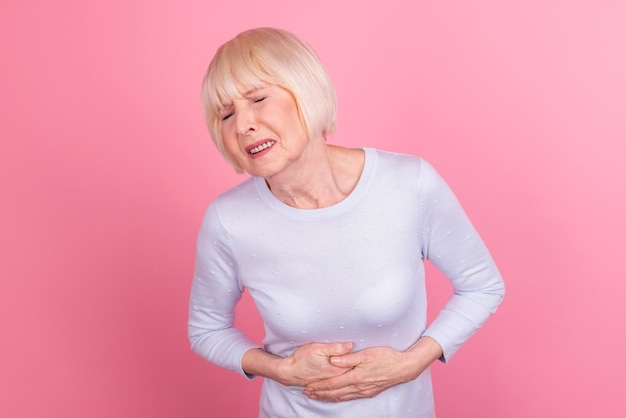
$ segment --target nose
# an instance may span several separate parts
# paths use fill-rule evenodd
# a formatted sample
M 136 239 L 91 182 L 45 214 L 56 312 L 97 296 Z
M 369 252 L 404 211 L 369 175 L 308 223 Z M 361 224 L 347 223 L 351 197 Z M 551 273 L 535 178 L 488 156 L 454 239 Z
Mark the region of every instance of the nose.
M 236 124 L 237 132 L 242 135 L 246 135 L 256 131 L 256 122 L 253 109 L 245 108 L 238 110 L 235 114 L 236 120 Z

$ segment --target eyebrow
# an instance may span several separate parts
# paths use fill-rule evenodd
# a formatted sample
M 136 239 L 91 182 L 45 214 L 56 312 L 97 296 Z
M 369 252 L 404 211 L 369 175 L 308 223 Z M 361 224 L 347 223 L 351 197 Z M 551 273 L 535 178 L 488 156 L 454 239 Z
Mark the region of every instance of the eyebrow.
M 240 93 L 242 98 L 250 95 L 263 89 L 267 88 L 267 86 L 262 86 L 258 87 L 253 87 L 247 90 L 243 93 Z M 230 103 L 221 103 L 218 107 L 218 113 L 223 112 L 227 110 L 233 106 L 232 102 L 228 102 Z
M 222 116 L 232 110 L 233 106 L 232 104 L 227 104 L 225 105 L 220 105 L 216 110 L 216 114 L 220 116 Z
M 268 86 L 262 86 L 258 87 L 253 87 L 249 89 L 242 94 L 243 97 L 245 97 L 249 95 L 257 92 L 266 88 Z

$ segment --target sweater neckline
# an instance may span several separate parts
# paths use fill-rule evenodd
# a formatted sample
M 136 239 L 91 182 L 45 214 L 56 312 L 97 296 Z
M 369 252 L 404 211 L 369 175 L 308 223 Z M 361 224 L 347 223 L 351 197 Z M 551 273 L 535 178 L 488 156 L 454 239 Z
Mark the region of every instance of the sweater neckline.
M 335 204 L 327 207 L 315 209 L 305 209 L 295 208 L 284 203 L 278 199 L 272 194 L 267 185 L 264 178 L 260 177 L 254 177 L 254 181 L 257 192 L 262 200 L 273 210 L 287 217 L 297 219 L 315 219 L 336 216 L 345 212 L 353 208 L 366 192 L 371 180 L 377 160 L 377 155 L 374 149 L 368 148 L 361 148 L 364 152 L 364 163 L 362 171 L 356 186 L 346 198 Z

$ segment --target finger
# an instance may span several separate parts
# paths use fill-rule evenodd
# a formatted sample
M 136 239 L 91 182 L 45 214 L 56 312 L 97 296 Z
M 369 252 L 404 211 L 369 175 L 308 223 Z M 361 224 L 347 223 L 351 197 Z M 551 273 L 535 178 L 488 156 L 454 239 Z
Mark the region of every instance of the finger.
M 326 402 L 342 402 L 366 398 L 370 398 L 374 397 L 377 393 L 372 390 L 371 391 L 365 392 L 356 392 L 348 393 L 344 395 L 340 395 L 335 398 L 333 399 L 335 400 L 329 400 Z
M 321 391 L 316 391 L 304 394 L 311 399 L 329 402 L 340 402 L 363 398 L 369 398 L 374 396 L 381 391 L 376 385 L 361 385 L 357 386 L 353 386 L 343 387 L 335 390 Z
M 354 393 L 354 389 L 349 387 L 346 387 L 335 390 L 312 391 L 307 388 L 303 390 L 303 394 L 309 398 L 314 400 L 318 400 L 328 402 L 336 402 L 344 400 L 348 400 L 350 398 L 354 399 L 354 398 L 359 396 Z
M 335 355 L 329 358 L 330 361 L 334 366 L 346 368 L 350 368 L 354 367 L 363 362 L 363 360 L 359 354 L 360 353 L 353 353 L 351 354 L 339 355 Z
M 326 345 L 326 353 L 329 357 L 334 356 L 341 356 L 347 354 L 351 352 L 353 348 L 353 342 L 340 342 L 338 343 L 331 343 Z
M 340 375 L 316 381 L 310 383 L 306 385 L 306 390 L 311 393 L 318 391 L 331 391 L 350 386 L 354 383 L 354 377 L 350 376 L 351 371 Z

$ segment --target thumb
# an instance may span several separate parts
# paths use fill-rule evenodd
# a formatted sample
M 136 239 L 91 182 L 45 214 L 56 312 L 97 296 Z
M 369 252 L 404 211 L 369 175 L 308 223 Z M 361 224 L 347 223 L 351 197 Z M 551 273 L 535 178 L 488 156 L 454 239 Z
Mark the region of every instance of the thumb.
M 350 368 L 357 366 L 360 363 L 358 353 L 353 354 L 348 353 L 341 355 L 333 356 L 329 358 L 330 363 L 337 367 Z
M 343 342 L 339 343 L 334 343 L 329 345 L 327 352 L 328 357 L 335 356 L 339 356 L 347 354 L 351 352 L 353 347 L 353 343 L 351 342 Z
M 340 367 L 354 367 L 359 362 L 353 357 L 355 356 L 350 354 L 354 346 L 353 342 L 344 342 L 337 345 L 344 349 L 340 352 L 329 353 L 330 356 L 329 361 L 334 365 Z

